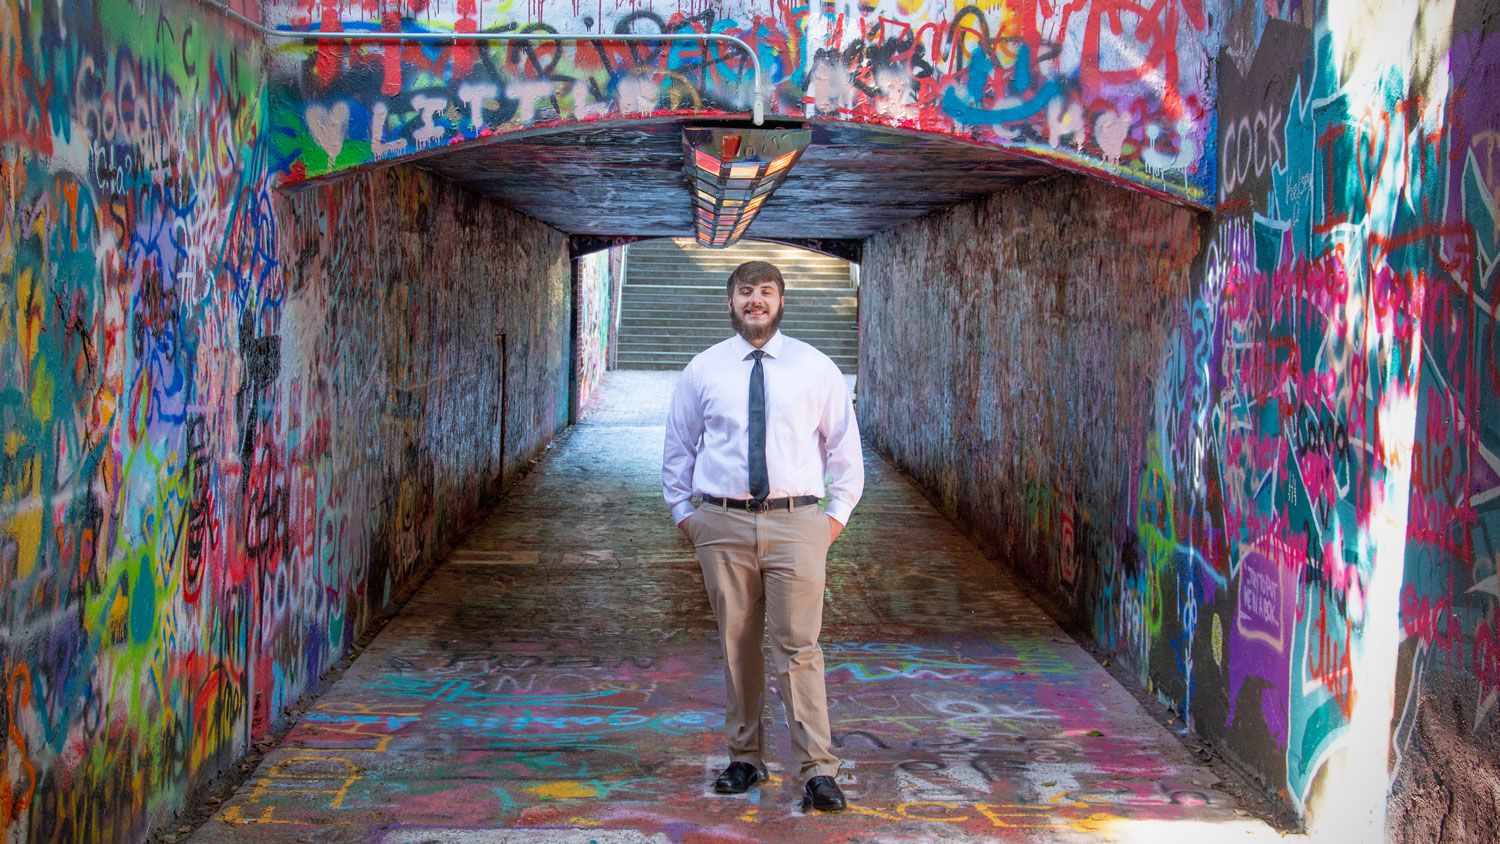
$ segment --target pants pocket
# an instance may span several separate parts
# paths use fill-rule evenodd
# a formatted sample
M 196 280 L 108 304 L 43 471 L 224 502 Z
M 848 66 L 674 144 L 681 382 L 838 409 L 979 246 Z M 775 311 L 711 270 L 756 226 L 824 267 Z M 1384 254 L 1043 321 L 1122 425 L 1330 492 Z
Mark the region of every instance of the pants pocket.
M 688 536 L 696 548 L 704 543 L 703 532 L 706 523 L 710 517 L 710 509 L 700 506 L 688 520 Z
M 814 506 L 808 508 L 810 513 L 809 518 L 810 523 L 808 529 L 819 545 L 826 549 L 832 545 L 831 528 L 828 515 L 824 511 Z

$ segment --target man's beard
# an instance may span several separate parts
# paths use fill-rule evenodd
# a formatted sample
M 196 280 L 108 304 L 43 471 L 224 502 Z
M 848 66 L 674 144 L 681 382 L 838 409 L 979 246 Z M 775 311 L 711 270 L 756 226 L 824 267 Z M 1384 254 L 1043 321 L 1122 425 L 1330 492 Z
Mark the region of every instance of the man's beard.
M 751 326 L 744 321 L 738 311 L 731 307 L 730 312 L 731 323 L 735 331 L 747 341 L 753 344 L 767 340 L 773 336 L 779 328 L 785 311 L 784 307 L 778 310 L 772 319 L 766 324 L 759 326 Z

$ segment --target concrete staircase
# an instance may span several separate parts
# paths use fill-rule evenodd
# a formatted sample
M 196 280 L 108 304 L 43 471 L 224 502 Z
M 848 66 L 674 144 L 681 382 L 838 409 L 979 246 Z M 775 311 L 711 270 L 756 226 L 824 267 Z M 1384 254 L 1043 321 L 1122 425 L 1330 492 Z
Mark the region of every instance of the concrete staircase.
M 786 314 L 781 327 L 786 334 L 811 344 L 830 356 L 845 375 L 856 374 L 858 341 L 856 293 L 847 261 L 791 247 L 745 241 L 721 251 L 701 248 L 690 237 L 645 241 L 628 246 L 617 352 L 617 368 L 639 370 L 680 370 L 697 353 L 731 335 L 724 282 L 735 267 L 748 260 L 767 260 L 779 266 L 787 282 Z

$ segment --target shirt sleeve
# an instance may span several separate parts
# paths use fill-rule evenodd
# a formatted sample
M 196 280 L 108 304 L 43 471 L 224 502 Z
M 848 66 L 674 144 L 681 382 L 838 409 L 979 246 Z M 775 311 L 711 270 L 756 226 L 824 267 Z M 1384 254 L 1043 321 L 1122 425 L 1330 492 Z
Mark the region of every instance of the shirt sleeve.
M 694 375 L 694 367 L 690 364 L 678 378 L 673 394 L 666 423 L 662 470 L 663 494 L 676 525 L 695 512 L 691 500 L 694 470 L 704 425 L 701 404 Z
M 864 469 L 860 433 L 846 381 L 836 367 L 831 366 L 830 383 L 819 430 L 823 443 L 829 492 L 827 515 L 846 525 L 850 515 L 862 495 L 864 483 Z

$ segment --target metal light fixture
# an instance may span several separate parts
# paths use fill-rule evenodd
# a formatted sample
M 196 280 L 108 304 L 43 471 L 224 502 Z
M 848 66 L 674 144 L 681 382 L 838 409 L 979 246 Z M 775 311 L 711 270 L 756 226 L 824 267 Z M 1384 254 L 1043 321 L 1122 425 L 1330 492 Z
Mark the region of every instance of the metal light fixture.
M 811 139 L 810 130 L 703 129 L 684 128 L 684 170 L 689 174 L 695 217 L 697 241 L 703 246 L 723 248 L 739 241 L 762 206 L 804 152 Z

